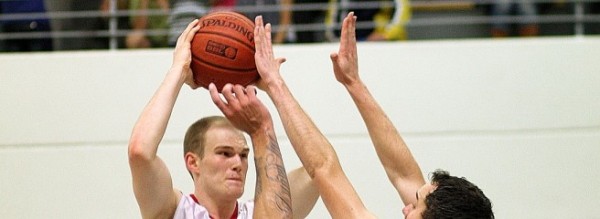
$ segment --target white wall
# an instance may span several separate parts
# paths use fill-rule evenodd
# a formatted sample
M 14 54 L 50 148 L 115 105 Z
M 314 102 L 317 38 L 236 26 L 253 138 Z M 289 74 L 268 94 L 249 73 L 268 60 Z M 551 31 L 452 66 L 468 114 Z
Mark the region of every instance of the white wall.
M 600 175 L 600 72 L 597 67 L 600 54 L 600 38 L 542 38 L 542 39 L 431 41 L 395 43 L 360 43 L 359 50 L 361 75 L 404 136 L 426 175 L 438 167 L 467 178 L 481 187 L 492 200 L 497 218 L 599 218 Z M 0 215 L 4 218 L 140 218 L 133 195 L 126 154 L 127 140 L 138 115 L 161 81 L 171 62 L 172 50 L 140 50 L 136 51 L 114 51 L 0 54 L 0 200 Z M 277 46 L 276 55 L 288 58 L 281 71 L 298 99 L 335 146 L 345 170 L 369 209 L 382 218 L 399 218 L 403 205 L 388 181 L 371 145 L 361 119 L 344 89 L 334 80 L 328 55 L 338 47 L 334 44 Z M 167 162 L 177 187 L 187 192 L 192 192 L 192 184 L 182 161 L 182 138 L 187 126 L 201 116 L 219 113 L 204 89 L 193 91 L 185 86 L 177 104 L 159 154 Z M 298 167 L 299 161 L 290 146 L 279 123 L 276 124 L 287 169 Z M 255 176 L 251 168 L 244 199 L 253 197 Z M 309 218 L 329 218 L 324 206 L 320 201 Z M 277 114 L 263 92 L 261 96 L 275 115 Z

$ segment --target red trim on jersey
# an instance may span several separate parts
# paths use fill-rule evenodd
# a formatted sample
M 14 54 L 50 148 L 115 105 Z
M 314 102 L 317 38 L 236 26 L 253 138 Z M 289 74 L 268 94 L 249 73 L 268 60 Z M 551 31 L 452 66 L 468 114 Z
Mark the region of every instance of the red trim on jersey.
M 236 205 L 233 213 L 230 218 L 231 219 L 236 219 L 238 216 L 238 204 L 236 201 Z M 200 205 L 200 204 L 197 198 L 194 194 L 190 194 L 190 196 L 196 203 Z M 213 217 L 209 215 L 210 218 L 213 219 Z
M 190 194 L 190 196 L 198 205 L 199 203 L 199 202 L 195 195 L 194 194 Z

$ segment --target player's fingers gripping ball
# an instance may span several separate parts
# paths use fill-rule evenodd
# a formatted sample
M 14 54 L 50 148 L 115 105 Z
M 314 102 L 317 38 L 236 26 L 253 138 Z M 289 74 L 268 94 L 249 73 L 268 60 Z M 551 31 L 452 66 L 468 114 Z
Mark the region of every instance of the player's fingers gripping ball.
M 255 52 L 254 35 L 254 23 L 245 16 L 235 12 L 213 12 L 202 17 L 199 22 L 200 27 L 193 39 L 191 44 L 192 48 L 192 61 L 190 66 L 192 70 L 195 83 L 206 88 L 213 82 L 220 93 L 224 85 L 228 83 L 246 86 L 254 82 L 259 79 L 259 75 L 257 71 L 254 56 Z

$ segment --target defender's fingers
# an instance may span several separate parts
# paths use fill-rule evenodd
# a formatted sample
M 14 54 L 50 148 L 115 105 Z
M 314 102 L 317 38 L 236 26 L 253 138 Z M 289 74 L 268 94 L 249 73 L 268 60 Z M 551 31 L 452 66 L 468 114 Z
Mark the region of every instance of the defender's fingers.
M 351 18 L 350 25 L 350 36 L 355 42 L 356 40 L 356 28 L 357 16 L 354 16 L 354 12 L 352 12 L 350 13 L 352 20 Z
M 255 17 L 255 26 L 258 27 L 262 27 L 263 25 L 263 20 L 261 15 L 259 15 Z
M 280 65 L 287 61 L 288 60 L 284 57 L 280 57 L 282 58 L 278 58 L 276 59 L 279 64 Z
M 265 26 L 265 32 L 267 40 L 267 41 L 270 45 L 272 41 L 272 30 L 270 22 L 269 24 L 268 22 Z
M 258 16 L 255 18 L 255 22 L 254 37 L 255 45 L 257 52 L 259 51 L 263 51 L 263 46 L 264 42 L 263 33 L 264 28 L 262 22 L 262 16 Z
M 330 58 L 332 62 L 336 63 L 338 59 L 339 56 L 338 53 L 333 52 L 333 53 L 330 54 Z

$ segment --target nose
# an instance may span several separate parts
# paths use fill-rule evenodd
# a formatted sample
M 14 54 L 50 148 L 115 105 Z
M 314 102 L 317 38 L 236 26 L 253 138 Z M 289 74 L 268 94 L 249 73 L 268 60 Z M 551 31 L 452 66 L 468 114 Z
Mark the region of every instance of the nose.
M 402 211 L 405 217 L 406 218 L 410 212 L 411 212 L 413 208 L 413 204 L 408 204 L 410 205 L 406 205 L 403 209 Z
M 240 155 L 238 154 L 232 157 L 231 156 L 231 161 L 233 165 L 232 164 L 232 169 L 237 172 L 240 172 L 242 169 L 242 159 Z

